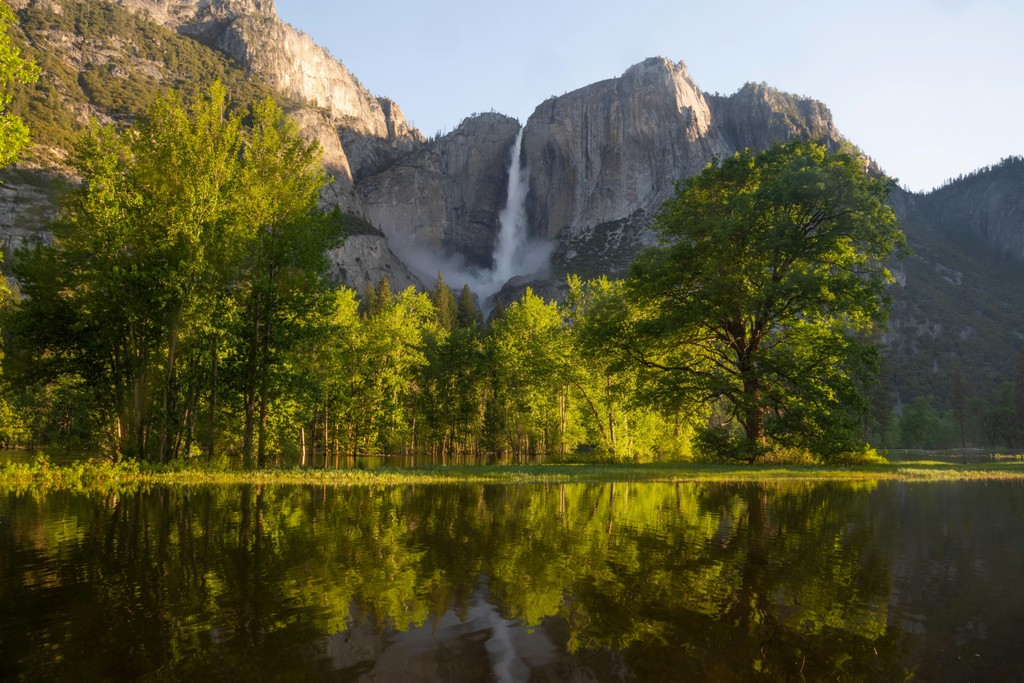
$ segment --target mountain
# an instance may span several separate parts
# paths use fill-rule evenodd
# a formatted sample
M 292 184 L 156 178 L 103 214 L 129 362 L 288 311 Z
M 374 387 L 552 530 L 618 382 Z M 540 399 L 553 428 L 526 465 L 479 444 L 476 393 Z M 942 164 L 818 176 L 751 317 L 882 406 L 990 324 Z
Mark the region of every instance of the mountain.
M 661 204 L 673 194 L 676 181 L 699 172 L 714 159 L 746 148 L 765 149 L 776 142 L 799 137 L 818 141 L 834 149 L 844 142 L 833 125 L 830 112 L 823 104 L 750 83 L 730 97 L 702 93 L 683 64 L 655 57 L 629 68 L 620 77 L 596 83 L 541 103 L 527 121 L 524 137 L 524 152 L 531 170 L 527 209 L 531 230 L 556 242 L 553 261 L 556 278 L 569 271 L 593 276 L 602 273 L 623 274 L 638 250 L 657 242 L 648 227 Z
M 894 387 L 901 402 L 908 402 L 918 396 L 932 396 L 939 408 L 952 408 L 953 379 L 959 369 L 964 374 L 968 396 L 992 398 L 1011 374 L 1024 350 L 1024 160 L 1016 158 L 952 181 L 930 193 L 912 194 L 897 190 L 891 199 L 913 253 L 898 264 L 894 308 L 886 341 L 892 362 Z
M 75 0 L 15 0 L 11 4 L 19 20 L 11 35 L 26 57 L 40 65 L 43 75 L 35 85 L 17 87 L 11 109 L 29 123 L 36 144 L 19 167 L 3 171 L 0 189 L 0 237 L 7 251 L 45 236 L 45 224 L 54 216 L 56 199 L 74 181 L 65 162 L 77 135 L 93 119 L 106 123 L 127 122 L 144 113 L 156 96 L 172 88 L 188 99 L 196 96 L 217 79 L 223 81 L 236 105 L 245 106 L 270 94 L 280 101 L 307 138 L 320 141 L 333 183 L 323 192 L 323 203 L 351 214 L 359 237 L 332 254 L 336 273 L 346 273 L 349 283 L 360 288 L 386 271 L 398 287 L 421 283 L 390 250 L 382 233 L 366 229 L 354 179 L 359 172 L 378 167 L 424 144 L 423 135 L 408 126 L 397 104 L 369 93 L 347 69 L 307 36 L 278 20 L 271 0 L 134 0 L 83 2 Z
M 525 123 L 495 113 L 470 116 L 449 134 L 428 140 L 408 124 L 397 102 L 372 95 L 340 61 L 277 17 L 272 0 L 13 0 L 18 19 L 13 38 L 44 71 L 39 83 L 18 89 L 12 108 L 29 122 L 37 144 L 21 165 L 3 172 L 0 188 L 0 238 L 8 255 L 19 245 L 46 237 L 45 227 L 62 193 L 76 181 L 65 162 L 77 132 L 91 119 L 124 124 L 144 112 L 153 98 L 170 87 L 191 98 L 220 78 L 239 107 L 273 94 L 309 139 L 319 140 L 333 182 L 322 194 L 323 205 L 340 207 L 350 218 L 350 238 L 333 256 L 333 277 L 361 290 L 385 274 L 394 286 L 421 285 L 442 268 L 452 284 L 490 267 L 502 227 L 499 217 L 508 200 L 510 151 L 521 133 L 521 165 L 526 169 L 525 236 L 552 253 L 548 270 L 511 279 L 500 296 L 513 297 L 527 285 L 554 297 L 564 290 L 564 273 L 622 275 L 639 249 L 657 243 L 650 221 L 679 180 L 698 172 L 711 160 L 745 148 L 762 149 L 791 138 L 813 139 L 835 149 L 846 143 L 825 104 L 751 82 L 732 95 L 703 93 L 683 63 L 655 57 L 630 67 L 623 74 L 541 102 Z M 962 370 L 974 395 L 991 396 L 1005 379 L 1024 339 L 1024 160 L 1010 159 L 921 195 L 895 190 L 892 199 L 914 253 L 895 265 L 894 312 L 886 342 L 892 368 L 890 392 L 898 404 L 931 394 L 940 407 L 948 406 L 954 369 Z

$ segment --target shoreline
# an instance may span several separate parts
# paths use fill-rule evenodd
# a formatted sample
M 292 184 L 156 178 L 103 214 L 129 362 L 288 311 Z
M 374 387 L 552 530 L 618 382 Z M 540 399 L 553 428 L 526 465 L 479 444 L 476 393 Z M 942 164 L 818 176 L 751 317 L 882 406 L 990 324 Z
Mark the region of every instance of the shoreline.
M 78 463 L 62 466 L 47 464 L 0 464 L 0 492 L 41 491 L 101 491 L 127 488 L 256 485 L 260 486 L 303 485 L 340 487 L 371 486 L 490 484 L 638 483 L 746 483 L 904 481 L 918 482 L 990 480 L 1024 480 L 1024 462 L 1017 460 L 996 461 L 981 463 L 957 463 L 922 460 L 846 466 L 706 464 L 683 463 L 436 466 L 401 469 L 286 469 L 253 471 L 192 468 L 163 468 L 133 463 L 113 464 Z

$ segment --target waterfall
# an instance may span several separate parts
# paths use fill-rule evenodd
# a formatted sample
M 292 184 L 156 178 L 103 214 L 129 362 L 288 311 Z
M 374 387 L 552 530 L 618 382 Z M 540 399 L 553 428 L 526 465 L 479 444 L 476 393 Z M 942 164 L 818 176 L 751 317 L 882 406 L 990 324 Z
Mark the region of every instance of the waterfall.
M 492 279 L 499 287 L 515 275 L 524 274 L 516 271 L 521 259 L 527 231 L 525 203 L 529 185 L 529 169 L 522 166 L 521 152 L 524 127 L 519 130 L 512 148 L 508 179 L 506 204 L 499 214 L 499 231 L 495 248 Z
M 480 273 L 475 290 L 484 306 L 485 313 L 491 309 L 494 295 L 513 277 L 535 274 L 546 265 L 551 252 L 551 245 L 529 239 L 526 212 L 526 200 L 529 187 L 529 168 L 522 164 L 522 143 L 525 126 L 519 130 L 512 148 L 509 169 L 506 204 L 499 214 L 499 229 L 491 268 Z
M 524 128 L 520 128 L 510 153 L 506 203 L 498 215 L 499 229 L 495 244 L 490 268 L 469 267 L 459 254 L 447 255 L 435 253 L 416 244 L 413 240 L 403 239 L 400 233 L 388 235 L 389 242 L 394 251 L 424 283 L 429 285 L 440 270 L 446 281 L 457 289 L 467 284 L 476 295 L 485 317 L 494 308 L 495 296 L 513 277 L 541 274 L 546 270 L 554 246 L 550 242 L 530 238 L 526 213 L 526 201 L 529 188 L 529 168 L 522 163 L 522 145 Z

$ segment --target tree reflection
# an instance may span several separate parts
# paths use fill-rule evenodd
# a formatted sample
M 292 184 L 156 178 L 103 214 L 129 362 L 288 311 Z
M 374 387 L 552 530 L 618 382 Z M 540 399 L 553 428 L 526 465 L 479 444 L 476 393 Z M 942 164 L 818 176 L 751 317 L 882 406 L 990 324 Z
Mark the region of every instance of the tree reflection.
M 337 489 L 276 487 L 169 489 L 102 498 L 51 494 L 44 500 L 13 496 L 0 503 L 0 678 L 83 680 L 139 678 L 273 679 L 366 673 L 388 667 L 388 657 L 416 649 L 425 677 L 471 680 L 484 668 L 518 671 L 543 668 L 552 681 L 590 671 L 600 679 L 621 675 L 644 680 L 728 680 L 759 676 L 814 680 L 834 677 L 891 680 L 905 677 L 902 632 L 889 624 L 892 575 L 876 537 L 881 518 L 874 510 L 868 485 L 791 484 L 777 486 L 616 483 L 607 485 L 465 486 Z

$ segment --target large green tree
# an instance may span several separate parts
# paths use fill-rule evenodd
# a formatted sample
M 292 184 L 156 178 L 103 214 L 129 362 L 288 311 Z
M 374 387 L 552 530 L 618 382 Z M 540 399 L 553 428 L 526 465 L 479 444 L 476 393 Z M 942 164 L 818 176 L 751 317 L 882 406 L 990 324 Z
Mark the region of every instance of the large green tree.
M 681 183 L 674 197 L 665 203 L 656 221 L 666 245 L 643 252 L 631 268 L 631 293 L 653 304 L 650 315 L 638 328 L 649 345 L 637 351 L 643 363 L 666 372 L 682 396 L 717 405 L 728 420 L 703 436 L 706 449 L 723 451 L 753 461 L 771 445 L 809 449 L 822 458 L 857 447 L 858 418 L 865 407 L 864 388 L 877 361 L 875 348 L 864 340 L 872 327 L 884 321 L 887 301 L 885 286 L 893 279 L 884 262 L 905 242 L 886 199 L 890 181 L 869 172 L 863 158 L 850 148 L 834 153 L 814 143 L 795 141 L 758 153 L 748 150 L 710 164 L 704 172 Z

